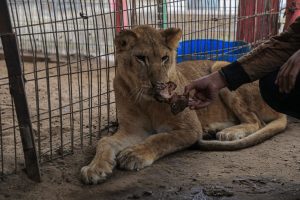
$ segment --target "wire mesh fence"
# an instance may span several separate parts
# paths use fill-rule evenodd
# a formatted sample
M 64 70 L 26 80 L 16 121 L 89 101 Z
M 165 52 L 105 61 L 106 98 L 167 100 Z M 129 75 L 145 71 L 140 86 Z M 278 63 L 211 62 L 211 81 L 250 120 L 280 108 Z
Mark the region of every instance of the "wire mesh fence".
M 178 49 L 178 62 L 193 59 L 234 60 L 246 53 L 254 46 L 282 30 L 283 16 L 285 5 L 284 0 L 175 0 L 104 0 L 92 1 L 70 0 L 66 1 L 50 0 L 8 0 L 13 27 L 18 39 L 26 90 L 40 163 L 71 154 L 76 147 L 81 148 L 100 138 L 104 132 L 111 132 L 117 124 L 117 119 L 112 82 L 115 74 L 114 39 L 116 32 L 138 25 L 145 24 L 158 28 L 178 27 L 183 30 L 183 37 Z M 9 92 L 9 82 L 0 42 L 0 176 L 15 173 L 23 164 L 23 156 L 14 104 Z

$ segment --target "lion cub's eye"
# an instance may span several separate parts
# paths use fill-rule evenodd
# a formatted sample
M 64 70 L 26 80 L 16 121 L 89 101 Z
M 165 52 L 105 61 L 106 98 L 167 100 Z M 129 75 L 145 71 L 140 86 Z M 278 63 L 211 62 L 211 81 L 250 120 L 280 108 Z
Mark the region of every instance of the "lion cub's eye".
M 138 61 L 145 63 L 146 61 L 146 56 L 141 55 L 137 55 L 136 58 Z
M 169 60 L 169 56 L 163 56 L 162 58 L 162 62 L 164 62 L 164 63 L 168 61 Z

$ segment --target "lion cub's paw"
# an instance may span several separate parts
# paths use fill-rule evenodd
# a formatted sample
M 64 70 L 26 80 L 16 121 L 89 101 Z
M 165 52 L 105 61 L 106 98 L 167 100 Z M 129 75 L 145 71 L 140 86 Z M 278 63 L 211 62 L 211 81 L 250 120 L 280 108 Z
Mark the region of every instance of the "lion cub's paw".
M 143 148 L 135 147 L 129 147 L 118 154 L 117 159 L 118 164 L 120 168 L 128 170 L 138 170 L 143 168 L 152 164 L 154 160 L 153 159 L 151 155 Z
M 227 130 L 225 129 L 221 131 L 216 134 L 216 138 L 221 141 L 231 141 L 241 139 L 245 137 L 246 137 L 246 133 L 240 130 Z
M 109 167 L 108 166 L 104 167 L 100 167 L 99 165 L 91 164 L 90 165 L 82 167 L 81 170 L 81 180 L 86 184 L 98 184 L 104 182 L 107 178 L 112 173 L 112 169 Z

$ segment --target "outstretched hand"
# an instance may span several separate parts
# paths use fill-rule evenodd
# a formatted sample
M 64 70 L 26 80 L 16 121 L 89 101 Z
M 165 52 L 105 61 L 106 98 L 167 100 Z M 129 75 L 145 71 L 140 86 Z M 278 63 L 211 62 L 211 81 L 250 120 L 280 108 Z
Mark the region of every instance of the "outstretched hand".
M 299 50 L 291 56 L 285 64 L 281 67 L 276 79 L 275 83 L 279 86 L 279 91 L 283 93 L 289 93 L 294 87 L 298 76 L 300 71 L 300 50 Z
M 192 90 L 196 90 L 193 96 L 191 96 L 192 99 L 190 100 L 188 106 L 189 104 L 190 109 L 199 109 L 208 106 L 211 102 L 215 100 L 220 90 L 226 86 L 226 83 L 224 79 L 220 74 L 219 72 L 215 72 L 207 76 L 194 80 L 188 85 L 185 87 L 185 91 L 184 93 L 185 95 L 189 94 Z

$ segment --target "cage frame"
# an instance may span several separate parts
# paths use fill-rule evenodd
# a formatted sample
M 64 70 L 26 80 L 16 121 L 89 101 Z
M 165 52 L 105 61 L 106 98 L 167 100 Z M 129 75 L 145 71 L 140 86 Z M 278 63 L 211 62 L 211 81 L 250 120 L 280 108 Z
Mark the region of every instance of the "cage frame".
M 41 182 L 41 176 L 38 158 L 37 159 L 37 155 L 30 116 L 29 111 L 26 94 L 24 83 L 24 79 L 22 71 L 20 55 L 18 46 L 17 41 L 16 35 L 13 31 L 8 7 L 6 0 L 2 0 L 0 3 L 0 34 L 3 46 L 4 55 L 9 78 L 10 93 L 13 98 L 15 106 L 18 122 L 20 128 L 20 132 L 25 162 L 27 176 L 31 179 L 37 182 Z

